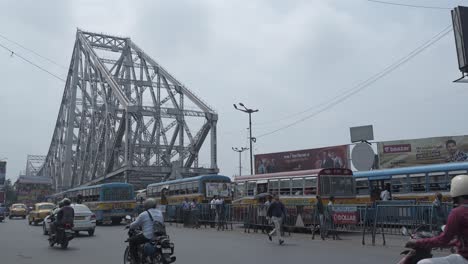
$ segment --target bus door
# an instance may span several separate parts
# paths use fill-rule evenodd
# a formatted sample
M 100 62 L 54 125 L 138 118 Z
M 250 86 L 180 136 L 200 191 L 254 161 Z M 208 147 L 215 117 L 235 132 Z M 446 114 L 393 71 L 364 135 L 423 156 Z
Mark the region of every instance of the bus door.
M 380 200 L 380 195 L 381 193 L 384 189 L 386 184 L 389 183 L 391 184 L 391 176 L 380 176 L 376 177 L 369 177 L 369 190 L 371 201 Z

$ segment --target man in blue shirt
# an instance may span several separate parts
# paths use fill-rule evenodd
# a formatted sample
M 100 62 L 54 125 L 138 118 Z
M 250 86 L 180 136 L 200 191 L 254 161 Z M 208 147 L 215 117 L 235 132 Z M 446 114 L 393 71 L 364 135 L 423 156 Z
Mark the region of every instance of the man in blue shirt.
M 133 263 L 139 263 L 138 254 L 138 246 L 147 242 L 154 238 L 154 223 L 157 222 L 164 223 L 164 220 L 162 212 L 156 208 L 156 201 L 152 198 L 148 198 L 144 203 L 145 211 L 140 214 L 133 223 L 130 224 L 130 229 L 139 229 L 139 228 L 143 231 L 137 235 L 130 238 L 129 241 L 130 247 L 130 251 L 131 255 L 135 262 Z

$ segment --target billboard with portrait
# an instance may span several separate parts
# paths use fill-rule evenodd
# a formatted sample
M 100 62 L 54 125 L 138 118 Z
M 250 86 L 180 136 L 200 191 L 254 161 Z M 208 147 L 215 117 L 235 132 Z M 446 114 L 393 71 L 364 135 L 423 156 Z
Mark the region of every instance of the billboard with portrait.
M 378 142 L 379 164 L 380 168 L 392 168 L 444 163 L 451 162 L 459 162 L 468 161 L 468 136 L 450 136 L 446 137 L 438 137 L 418 139 Z
M 212 197 L 216 196 L 225 197 L 230 197 L 231 195 L 231 184 L 229 183 L 212 183 L 208 182 L 207 184 L 206 182 L 206 197 Z
M 349 147 L 346 145 L 341 145 L 339 146 L 335 146 L 322 148 L 302 150 L 273 153 L 255 155 L 255 170 L 256 174 L 260 174 L 280 172 L 327 168 L 349 168 L 349 164 L 348 160 L 349 154 Z

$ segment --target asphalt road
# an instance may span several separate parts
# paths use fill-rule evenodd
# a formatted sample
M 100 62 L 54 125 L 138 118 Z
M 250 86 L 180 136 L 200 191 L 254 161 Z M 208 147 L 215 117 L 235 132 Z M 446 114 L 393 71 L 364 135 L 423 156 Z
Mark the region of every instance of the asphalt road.
M 286 244 L 282 246 L 268 241 L 266 235 L 252 233 L 247 234 L 241 229 L 220 232 L 210 229 L 192 229 L 174 226 L 168 226 L 168 231 L 176 247 L 177 263 L 203 264 L 207 263 L 238 264 L 262 263 L 269 264 L 284 264 L 320 262 L 325 263 L 396 263 L 400 258 L 399 253 L 402 249 L 405 239 L 400 237 L 389 238 L 388 246 L 361 246 L 361 235 L 343 235 L 343 240 L 337 241 L 329 240 L 325 241 L 317 240 L 312 240 L 310 235 L 300 234 L 294 234 L 290 237 L 286 237 Z M 0 223 L 0 264 L 7 264 L 67 264 L 122 263 L 125 246 L 126 232 L 123 226 L 98 226 L 94 237 L 88 237 L 85 233 L 71 241 L 67 250 L 63 250 L 57 247 L 50 248 L 40 226 L 28 226 L 26 221 L 21 219 L 14 219 Z M 370 243 L 370 236 L 366 239 Z M 376 242 L 381 243 L 381 239 Z

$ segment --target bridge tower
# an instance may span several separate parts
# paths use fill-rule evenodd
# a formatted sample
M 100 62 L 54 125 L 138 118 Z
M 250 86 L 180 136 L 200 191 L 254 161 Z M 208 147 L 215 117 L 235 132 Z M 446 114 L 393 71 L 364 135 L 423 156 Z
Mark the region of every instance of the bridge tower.
M 112 181 L 122 181 L 134 184 L 139 188 L 149 183 L 218 172 L 217 161 L 217 145 L 216 128 L 218 117 L 216 112 L 148 55 L 129 38 L 94 33 L 78 30 L 58 116 L 49 150 L 39 175 L 50 176 L 57 191 L 61 191 L 74 187 Z M 207 137 L 211 143 L 206 151 L 210 164 L 204 167 L 198 165 L 199 153 Z

